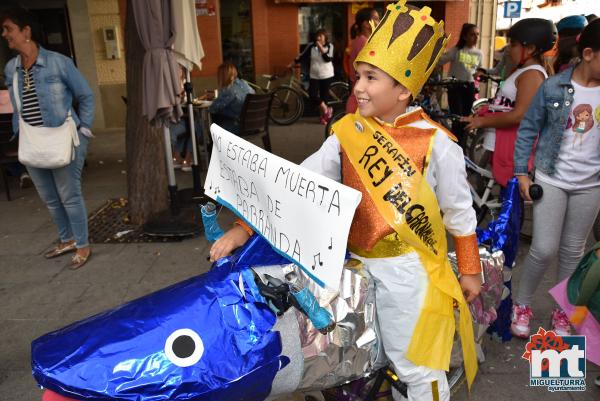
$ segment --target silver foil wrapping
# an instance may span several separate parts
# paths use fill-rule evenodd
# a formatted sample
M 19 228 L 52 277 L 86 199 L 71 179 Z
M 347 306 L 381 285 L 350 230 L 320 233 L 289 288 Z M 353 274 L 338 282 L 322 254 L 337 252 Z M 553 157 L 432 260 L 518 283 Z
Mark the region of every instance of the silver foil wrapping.
M 311 280 L 296 266 L 292 264 L 280 266 L 285 279 L 296 288 L 308 287 L 322 307 L 326 308 L 336 322 L 335 328 L 325 335 L 315 328 L 307 317 L 297 309 L 290 309 L 285 315 L 295 314 L 298 326 L 300 352 L 304 359 L 297 390 L 303 391 L 318 390 L 337 386 L 367 375 L 385 365 L 386 361 L 378 332 L 374 284 L 360 262 L 351 259 L 347 262 L 342 274 L 339 290 L 322 289 Z M 482 292 L 470 306 L 474 322 L 474 330 L 479 361 L 485 360 L 480 345 L 486 329 L 496 318 L 496 309 L 500 303 L 504 287 L 503 272 L 504 255 L 500 252 L 490 253 L 484 248 L 480 248 L 480 257 L 482 265 Z M 462 353 L 458 336 L 456 334 L 450 365 L 454 368 L 462 366 Z M 290 369 L 281 371 L 284 382 L 297 382 L 296 376 Z M 453 252 L 448 254 L 453 269 L 458 276 L 456 256 Z M 287 352 L 296 346 L 288 347 Z
M 308 286 L 319 301 L 320 305 L 326 308 L 336 322 L 335 328 L 325 335 L 318 331 L 303 313 L 296 311 L 299 327 L 300 342 L 304 356 L 304 369 L 299 389 L 303 390 L 330 388 L 364 376 L 383 365 L 381 347 L 376 325 L 375 298 L 374 284 L 358 261 L 349 260 L 344 268 L 338 292 L 332 294 L 332 291 L 322 289 L 309 279 L 294 265 L 285 266 L 289 270 L 286 276 L 290 282 L 299 287 Z
M 491 253 L 485 248 L 481 247 L 479 251 L 482 270 L 482 285 L 480 294 L 469 305 L 473 319 L 475 343 L 479 361 L 483 362 L 485 358 L 481 346 L 483 336 L 490 324 L 496 320 L 497 316 L 496 310 L 501 302 L 504 289 L 504 279 L 503 275 L 504 255 L 502 251 L 498 251 Z M 462 352 L 459 338 L 455 333 L 455 339 L 451 357 L 450 366 L 455 367 L 462 365 Z M 455 274 L 459 275 L 456 256 L 455 252 L 450 252 L 448 255 Z

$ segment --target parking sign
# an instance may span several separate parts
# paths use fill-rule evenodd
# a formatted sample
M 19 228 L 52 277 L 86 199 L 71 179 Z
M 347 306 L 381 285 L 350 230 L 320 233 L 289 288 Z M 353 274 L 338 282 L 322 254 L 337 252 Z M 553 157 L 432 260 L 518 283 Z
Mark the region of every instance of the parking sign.
M 504 8 L 504 18 L 520 18 L 521 10 L 521 1 L 509 1 L 505 3 Z

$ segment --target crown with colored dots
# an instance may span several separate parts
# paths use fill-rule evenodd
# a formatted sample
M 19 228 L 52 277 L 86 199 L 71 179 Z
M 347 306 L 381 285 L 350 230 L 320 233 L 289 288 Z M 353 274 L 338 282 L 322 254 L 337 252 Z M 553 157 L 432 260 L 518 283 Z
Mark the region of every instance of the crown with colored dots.
M 431 8 L 425 7 L 418 9 L 406 5 L 406 0 L 401 0 L 396 3 L 388 5 L 386 13 L 377 27 L 373 27 L 373 31 L 367 42 L 354 61 L 355 65 L 360 62 L 368 63 L 382 70 L 408 89 L 415 98 L 436 66 L 438 60 L 445 48 L 448 38 L 444 33 L 444 21 L 437 22 L 430 16 Z

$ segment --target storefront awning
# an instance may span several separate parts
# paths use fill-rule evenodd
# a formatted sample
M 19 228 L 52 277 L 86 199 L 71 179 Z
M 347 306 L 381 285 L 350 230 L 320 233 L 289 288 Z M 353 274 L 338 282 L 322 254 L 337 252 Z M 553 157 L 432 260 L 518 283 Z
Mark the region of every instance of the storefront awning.
M 350 0 L 274 0 L 275 4 L 292 3 L 365 3 L 364 1 Z M 429 2 L 433 1 L 442 2 L 461 2 L 465 0 L 410 0 L 412 3 L 417 2 Z M 381 2 L 383 0 L 375 0 Z

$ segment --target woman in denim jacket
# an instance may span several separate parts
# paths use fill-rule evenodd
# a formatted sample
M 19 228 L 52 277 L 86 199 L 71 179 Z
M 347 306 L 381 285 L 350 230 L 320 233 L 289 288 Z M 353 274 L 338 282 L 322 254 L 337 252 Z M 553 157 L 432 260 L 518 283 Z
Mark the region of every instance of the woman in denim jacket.
M 218 67 L 217 76 L 219 88 L 217 98 L 213 100 L 209 110 L 213 117 L 213 121 L 225 129 L 235 134 L 239 133 L 239 122 L 245 99 L 248 94 L 253 94 L 256 92 L 246 82 L 238 78 L 238 72 L 236 66 L 229 62 L 225 62 Z
M 36 40 L 39 28 L 32 15 L 22 8 L 13 8 L 4 12 L 0 18 L 2 25 L 2 36 L 7 42 L 9 48 L 17 51 L 19 55 L 8 62 L 4 72 L 14 110 L 13 119 L 13 131 L 18 134 L 18 113 L 31 126 L 60 127 L 67 117 L 69 111 L 78 128 L 80 145 L 75 148 L 74 160 L 68 165 L 58 169 L 27 168 L 40 196 L 47 206 L 59 232 L 60 243 L 45 254 L 45 258 L 53 258 L 68 252 L 76 251 L 69 265 L 70 269 L 77 269 L 87 262 L 91 254 L 88 239 L 87 213 L 81 189 L 81 174 L 87 151 L 88 139 L 92 134 L 90 130 L 94 115 L 94 100 L 92 92 L 86 80 L 76 68 L 71 59 L 40 47 Z M 16 91 L 20 97 L 21 109 L 18 108 L 14 97 Z M 74 111 L 72 105 L 75 99 L 78 103 L 78 114 Z M 14 73 L 17 73 L 17 88 L 13 88 Z
M 530 200 L 529 191 L 532 182 L 528 175 L 528 161 L 536 140 L 535 152 L 536 182 L 543 188 L 543 197 L 533 204 L 533 237 L 531 246 L 523 268 L 523 274 L 517 294 L 516 303 L 513 308 L 512 333 L 523 338 L 529 338 L 529 321 L 532 316 L 531 303 L 534 293 L 546 270 L 558 252 L 559 266 L 558 281 L 562 281 L 573 273 L 584 252 L 585 243 L 600 208 L 600 19 L 585 27 L 577 46 L 582 60 L 578 65 L 548 79 L 540 88 L 520 125 L 514 153 L 514 173 L 518 177 L 521 194 L 525 200 Z M 555 309 L 552 314 L 552 327 L 558 335 L 568 335 L 571 329 L 567 316 L 560 309 Z

